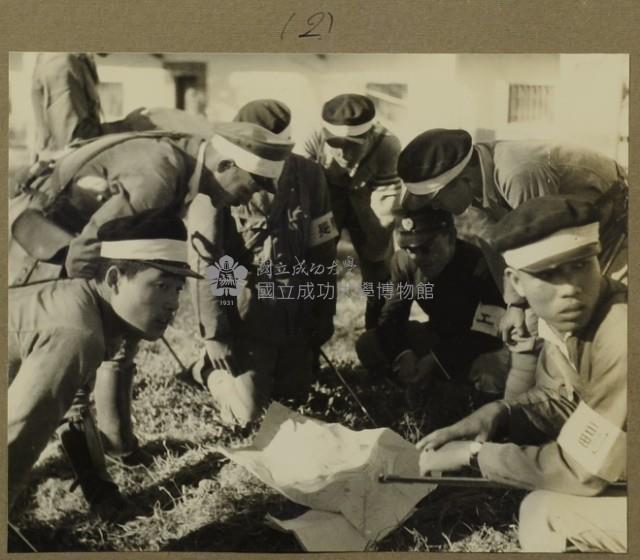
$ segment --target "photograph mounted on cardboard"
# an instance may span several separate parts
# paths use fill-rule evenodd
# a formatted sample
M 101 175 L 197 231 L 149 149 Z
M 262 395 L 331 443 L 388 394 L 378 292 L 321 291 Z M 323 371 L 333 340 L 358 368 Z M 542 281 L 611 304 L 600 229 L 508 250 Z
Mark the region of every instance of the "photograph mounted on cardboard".
M 289 54 L 14 52 L 9 54 L 8 443 L 9 552 L 146 551 L 235 552 L 419 551 L 438 552 L 626 552 L 626 498 L 629 62 L 626 54 Z

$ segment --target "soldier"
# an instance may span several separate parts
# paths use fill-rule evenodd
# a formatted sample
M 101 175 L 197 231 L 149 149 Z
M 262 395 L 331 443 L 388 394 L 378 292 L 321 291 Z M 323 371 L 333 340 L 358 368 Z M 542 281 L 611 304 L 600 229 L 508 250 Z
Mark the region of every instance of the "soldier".
M 335 308 L 335 276 L 329 273 L 335 254 L 337 232 L 333 218 L 325 179 L 321 166 L 299 155 L 291 154 L 286 160 L 275 193 L 258 192 L 245 204 L 226 209 L 214 209 L 199 218 L 202 227 L 209 227 L 214 253 L 201 255 L 200 271 L 214 263 L 228 259 L 249 270 L 244 285 L 237 290 L 237 297 L 196 295 L 196 310 L 206 350 L 192 369 L 193 377 L 209 389 L 225 423 L 245 425 L 256 418 L 271 398 L 305 397 L 313 378 L 313 368 L 319 348 L 333 334 L 333 316 Z M 240 109 L 234 120 L 258 124 L 285 140 L 290 140 L 290 111 L 282 102 L 267 99 L 250 102 Z M 265 288 L 274 291 L 269 295 L 259 292 Z M 204 291 L 205 285 L 196 288 Z
M 527 200 L 552 194 L 575 195 L 592 202 L 598 201 L 601 213 L 603 251 L 600 256 L 603 269 L 618 278 L 626 278 L 626 205 L 627 187 L 623 184 L 624 173 L 615 161 L 591 151 L 535 141 L 506 141 L 473 144 L 470 134 L 463 130 L 433 129 L 420 134 L 405 147 L 399 159 L 398 169 L 407 189 L 402 205 L 414 209 L 428 204 L 455 213 L 459 236 L 479 246 L 483 251 L 496 280 L 503 286 L 503 296 L 509 307 L 500 324 L 501 335 L 512 351 L 512 372 L 509 376 L 508 390 L 515 393 L 532 386 L 537 346 L 535 328 L 537 321 L 526 304 L 503 278 L 504 262 L 487 244 L 495 222 Z
M 399 379 L 404 384 L 428 383 L 442 365 L 445 369 L 440 375 L 453 375 L 459 381 L 467 378 L 473 363 L 481 355 L 498 350 L 502 347 L 497 328 L 499 318 L 504 311 L 501 295 L 493 280 L 480 250 L 467 242 L 456 239 L 456 232 L 451 212 L 426 208 L 419 211 L 398 211 L 395 224 L 396 239 L 399 249 L 393 256 L 390 266 L 392 291 L 382 310 L 376 329 L 367 331 L 357 340 L 356 349 L 362 364 L 371 371 L 387 370 L 391 366 Z M 504 364 L 502 370 L 483 367 L 485 375 L 491 374 L 492 379 L 477 379 L 478 386 L 489 392 L 502 393 L 506 371 Z M 409 320 L 410 310 L 414 301 L 429 315 L 429 322 L 421 323 Z
M 534 491 L 521 504 L 520 543 L 526 551 L 561 552 L 569 543 L 584 551 L 626 552 L 626 498 L 623 492 L 607 488 L 609 484 L 625 477 L 626 465 L 627 379 L 627 287 L 602 276 L 597 256 L 600 250 L 598 214 L 593 206 L 582 200 L 551 196 L 528 200 L 498 223 L 493 244 L 507 263 L 506 276 L 539 317 L 539 333 L 545 342 L 537 364 L 535 387 L 519 397 L 490 403 L 452 426 L 431 433 L 420 441 L 422 472 L 457 470 L 469 464 L 478 469 L 484 477 Z M 515 443 L 497 443 L 502 433 Z
M 177 311 L 179 294 L 187 277 L 200 277 L 187 266 L 186 228 L 178 218 L 165 211 L 149 210 L 133 216 L 115 219 L 102 225 L 96 233 L 101 246 L 95 276 L 91 279 L 65 279 L 9 289 L 8 321 L 8 367 L 9 373 L 8 408 L 9 508 L 25 484 L 32 467 L 69 408 L 77 392 L 82 386 L 93 383 L 97 367 L 117 350 L 123 337 L 131 336 L 153 341 L 161 336 Z M 69 418 L 62 438 L 67 447 L 85 446 L 85 454 L 94 456 L 93 464 L 76 460 L 77 453 L 70 458 L 85 497 L 95 512 L 106 517 L 117 515 L 130 506 L 122 497 L 104 468 L 99 438 L 77 438 L 78 430 L 96 431 L 91 415 Z
M 402 205 L 408 208 L 418 208 L 427 202 L 437 208 L 443 208 L 460 217 L 458 222 L 459 234 L 469 237 L 489 238 L 493 224 L 525 201 L 542 196 L 558 194 L 578 196 L 590 202 L 608 203 L 601 221 L 604 245 L 603 262 L 609 262 L 621 248 L 617 247 L 626 230 L 626 179 L 623 169 L 613 160 L 590 150 L 538 141 L 503 141 L 473 144 L 470 134 L 463 130 L 434 129 L 422 133 L 409 143 L 399 163 L 399 170 L 408 190 Z M 626 277 L 626 258 L 611 269 L 621 280 Z M 430 146 L 420 155 L 423 164 L 416 168 L 413 147 Z
M 31 96 L 36 128 L 36 144 L 35 149 L 40 159 L 46 160 L 53 154 L 63 149 L 74 140 L 92 138 L 105 134 L 124 131 L 121 120 L 107 123 L 101 122 L 101 103 L 98 90 L 99 80 L 93 53 L 38 53 L 33 74 Z M 98 56 L 107 56 L 104 52 Z
M 365 96 L 356 94 L 344 94 L 333 98 L 325 103 L 322 110 L 323 130 L 308 142 L 306 148 L 311 158 L 323 165 L 329 188 L 332 208 L 339 232 L 346 227 L 360 262 L 363 281 L 377 283 L 388 281 L 389 275 L 388 264 L 392 251 L 393 210 L 398 206 L 401 189 L 401 183 L 397 171 L 397 163 L 400 150 L 400 141 L 375 120 L 376 112 L 372 100 Z M 377 296 L 368 296 L 365 317 L 365 328 L 370 329 L 375 327 L 384 299 Z
M 21 195 L 11 201 L 10 285 L 19 285 L 44 279 L 58 278 L 62 273 L 72 277 L 90 277 L 94 275 L 100 246 L 94 234 L 101 224 L 115 217 L 134 214 L 146 208 L 170 208 L 178 216 L 184 215 L 193 204 L 233 205 L 248 201 L 254 192 L 262 188 L 272 189 L 282 170 L 284 158 L 290 153 L 292 145 L 259 126 L 246 123 L 219 124 L 214 135 L 208 139 L 189 135 L 164 132 L 127 133 L 102 137 L 79 147 L 56 162 L 52 174 L 32 179 Z M 95 395 L 98 423 L 108 452 L 122 461 L 133 464 L 148 462 L 149 458 L 142 453 L 132 429 L 130 410 L 136 339 L 128 336 L 117 353 L 98 370 Z M 190 231 L 190 249 L 208 242 L 206 236 L 200 231 Z

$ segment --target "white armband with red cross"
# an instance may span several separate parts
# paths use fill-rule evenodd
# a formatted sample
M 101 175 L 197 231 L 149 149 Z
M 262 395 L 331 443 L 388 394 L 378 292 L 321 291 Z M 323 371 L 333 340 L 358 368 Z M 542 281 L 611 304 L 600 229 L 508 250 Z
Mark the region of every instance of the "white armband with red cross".
M 312 220 L 310 224 L 310 231 L 309 246 L 314 247 L 336 238 L 339 234 L 333 213 L 330 211 L 325 214 Z
M 581 465 L 587 472 L 610 482 L 617 481 L 626 470 L 626 433 L 617 426 L 581 401 L 578 406 L 561 429 L 557 442 L 565 454 Z

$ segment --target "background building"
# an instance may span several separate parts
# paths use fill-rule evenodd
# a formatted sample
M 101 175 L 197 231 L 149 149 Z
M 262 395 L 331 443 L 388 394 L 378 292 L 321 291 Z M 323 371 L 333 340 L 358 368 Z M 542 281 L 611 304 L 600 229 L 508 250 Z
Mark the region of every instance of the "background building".
M 339 93 L 350 92 L 366 93 L 375 100 L 381 121 L 392 129 L 404 144 L 427 128 L 466 128 L 479 141 L 520 138 L 541 138 L 556 139 L 590 147 L 616 159 L 626 167 L 628 160 L 628 55 L 611 54 L 213 54 L 189 53 L 145 54 L 114 53 L 97 59 L 104 120 L 117 120 L 138 107 L 168 106 L 204 114 L 211 120 L 230 120 L 241 105 L 252 99 L 274 97 L 286 102 L 294 114 L 293 135 L 297 143 L 296 152 L 303 149 L 304 139 L 319 125 L 322 102 Z M 30 87 L 35 53 L 11 53 L 10 58 L 10 126 L 11 164 L 29 160 L 33 119 L 30 101 Z

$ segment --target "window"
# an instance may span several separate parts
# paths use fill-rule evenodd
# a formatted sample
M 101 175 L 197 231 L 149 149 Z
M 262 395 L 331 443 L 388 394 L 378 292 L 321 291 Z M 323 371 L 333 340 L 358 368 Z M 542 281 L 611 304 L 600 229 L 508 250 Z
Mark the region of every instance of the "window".
M 508 123 L 541 122 L 551 122 L 553 119 L 553 98 L 554 90 L 553 86 L 543 85 L 509 84 L 508 107 Z

